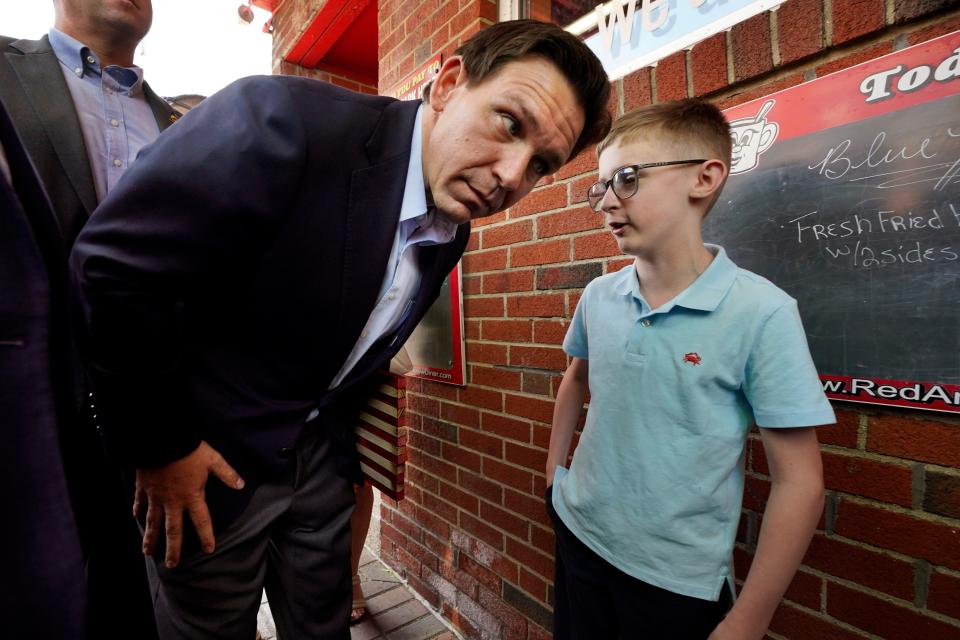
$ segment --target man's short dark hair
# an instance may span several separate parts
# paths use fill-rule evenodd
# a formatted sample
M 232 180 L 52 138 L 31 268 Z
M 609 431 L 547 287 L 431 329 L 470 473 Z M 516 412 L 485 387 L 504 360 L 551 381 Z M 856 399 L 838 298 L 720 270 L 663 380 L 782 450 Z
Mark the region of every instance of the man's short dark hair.
M 554 24 L 525 19 L 497 23 L 482 29 L 454 52 L 462 57 L 469 82 L 480 82 L 509 62 L 528 56 L 539 56 L 553 63 L 570 84 L 585 115 L 585 125 L 571 153 L 571 159 L 586 147 L 602 140 L 609 131 L 611 120 L 608 110 L 610 83 L 599 59 L 580 39 Z

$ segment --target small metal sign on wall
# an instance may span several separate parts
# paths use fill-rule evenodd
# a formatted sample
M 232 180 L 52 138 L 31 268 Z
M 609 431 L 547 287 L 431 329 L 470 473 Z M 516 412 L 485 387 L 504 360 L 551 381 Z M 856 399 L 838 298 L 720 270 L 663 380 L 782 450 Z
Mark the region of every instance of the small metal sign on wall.
M 408 375 L 420 378 L 458 385 L 465 385 L 465 352 L 463 322 L 461 276 L 459 263 L 445 280 L 439 297 L 406 342 L 405 346 L 414 368 Z

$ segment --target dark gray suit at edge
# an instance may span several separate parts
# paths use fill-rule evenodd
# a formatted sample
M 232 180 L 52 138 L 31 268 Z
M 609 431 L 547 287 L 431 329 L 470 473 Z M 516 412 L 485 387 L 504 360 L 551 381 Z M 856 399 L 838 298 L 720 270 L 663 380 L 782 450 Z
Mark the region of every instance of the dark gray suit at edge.
M 51 288 L 47 270 L 28 217 L 53 216 L 37 176 L 5 111 L 0 104 L 0 142 L 11 169 L 13 186 L 0 174 L 0 416 L 2 420 L 3 446 L 0 450 L 0 490 L 7 515 L 0 533 L 0 545 L 6 552 L 0 584 L 0 612 L 7 637 L 77 638 L 86 624 L 87 586 L 84 577 L 83 556 L 61 457 L 57 401 L 69 403 L 61 386 L 54 384 L 52 365 L 63 357 L 51 351 Z
M 32 582 L 12 585 L 21 596 L 44 584 L 40 573 L 45 562 L 60 559 L 65 575 L 71 575 L 73 542 L 51 543 L 52 537 L 66 534 L 63 509 L 72 507 L 86 565 L 86 574 L 75 581 L 75 594 L 83 592 L 85 576 L 88 585 L 90 635 L 118 634 L 145 640 L 156 636 L 137 530 L 122 490 L 117 466 L 105 462 L 102 444 L 92 424 L 83 369 L 77 356 L 68 320 L 67 257 L 76 237 L 97 204 L 94 182 L 77 113 L 63 73 L 46 36 L 38 40 L 17 39 L 0 36 L 0 99 L 50 202 L 41 206 L 38 198 L 25 199 L 23 207 L 31 236 L 19 236 L 32 241 L 43 260 L 48 285 L 46 320 L 34 319 L 34 326 L 24 329 L 35 337 L 46 328 L 46 337 L 15 353 L 19 356 L 38 358 L 45 349 L 49 362 L 34 361 L 34 365 L 47 367 L 56 409 L 57 442 L 63 457 L 64 474 L 71 498 L 68 506 L 52 500 L 29 505 L 33 512 L 10 516 L 20 522 L 35 515 L 43 515 L 51 531 L 34 536 L 32 546 L 14 548 L 11 552 L 34 562 L 38 572 Z M 18 393 L 12 376 L 4 388 L 13 406 L 36 418 L 31 437 L 38 438 L 48 411 L 40 394 Z M 174 111 L 144 83 L 144 92 L 161 131 L 172 123 Z M 29 622 L 29 614 L 22 609 L 14 616 L 7 616 L 7 632 L 16 635 L 17 623 L 29 625 L 26 636 L 61 637 Z M 82 597 L 65 595 L 50 606 L 45 624 L 58 619 L 52 609 L 65 613 L 84 603 Z M 34 287 L 37 281 L 11 269 L 3 283 L 15 287 Z M 84 625 L 76 619 L 64 626 L 64 638 L 86 638 Z M 3 427 L 13 430 L 30 426 L 12 419 Z M 50 467 L 48 482 L 56 482 L 58 471 Z M 55 454 L 48 451 L 23 452 L 23 456 Z M 30 478 L 24 475 L 21 493 Z M 23 198 L 22 185 L 17 188 Z

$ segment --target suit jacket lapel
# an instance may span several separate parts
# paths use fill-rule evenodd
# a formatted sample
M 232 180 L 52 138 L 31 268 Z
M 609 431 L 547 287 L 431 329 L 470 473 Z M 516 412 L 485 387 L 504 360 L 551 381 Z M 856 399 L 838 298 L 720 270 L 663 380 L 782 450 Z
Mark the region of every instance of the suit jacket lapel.
M 397 333 L 405 339 L 414 329 L 419 320 L 427 311 L 434 301 L 433 294 L 435 286 L 440 284 L 448 275 L 461 256 L 469 236 L 470 224 L 465 224 L 458 227 L 456 236 L 453 241 L 447 244 L 421 247 L 419 258 L 419 267 L 422 278 L 421 284 L 407 320 L 399 329 Z
M 178 113 L 162 98 L 156 95 L 145 81 L 143 85 L 144 94 L 150 106 L 161 132 L 162 132 L 180 117 Z
M 410 141 L 418 103 L 396 102 L 387 107 L 366 147 L 370 165 L 354 171 L 351 178 L 350 196 L 344 241 L 344 261 L 342 281 L 341 316 L 337 338 L 340 344 L 353 345 L 366 322 L 373 307 L 384 274 L 398 224 L 410 152 Z
M 22 51 L 24 55 L 5 54 L 46 133 L 69 180 L 89 217 L 97 204 L 96 194 L 91 170 L 82 136 L 82 132 L 70 92 L 65 83 L 60 66 L 49 44 L 48 38 L 44 36 L 40 41 L 22 40 L 11 45 Z

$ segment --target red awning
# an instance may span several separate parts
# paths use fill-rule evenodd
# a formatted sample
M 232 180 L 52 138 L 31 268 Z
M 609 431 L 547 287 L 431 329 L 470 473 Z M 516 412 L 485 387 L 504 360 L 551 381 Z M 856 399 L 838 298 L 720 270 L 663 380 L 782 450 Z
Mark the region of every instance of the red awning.
M 367 84 L 377 85 L 378 75 L 378 39 L 377 4 L 375 0 L 327 0 L 285 57 L 286 61 L 305 67 L 324 69 Z M 279 4 L 280 0 L 253 0 L 257 6 Z

